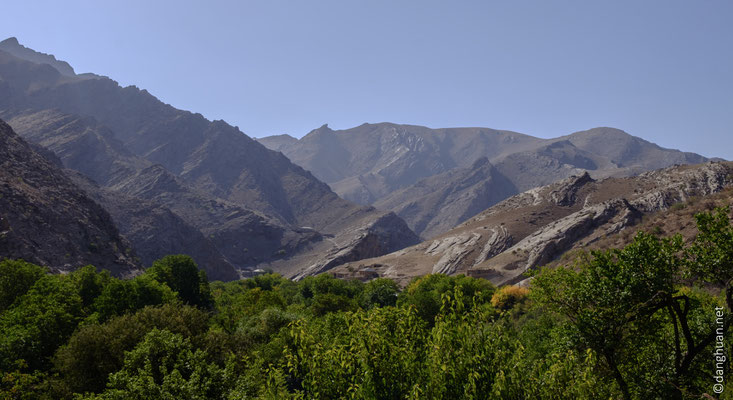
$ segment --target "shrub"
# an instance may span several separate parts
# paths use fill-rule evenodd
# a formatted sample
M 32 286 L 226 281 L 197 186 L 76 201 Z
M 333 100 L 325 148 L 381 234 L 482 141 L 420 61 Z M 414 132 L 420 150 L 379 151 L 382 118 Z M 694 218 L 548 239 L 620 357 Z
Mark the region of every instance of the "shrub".
M 504 311 L 511 309 L 516 305 L 524 301 L 529 293 L 529 289 L 513 285 L 509 285 L 500 288 L 495 292 L 491 299 L 491 303 L 494 308 Z

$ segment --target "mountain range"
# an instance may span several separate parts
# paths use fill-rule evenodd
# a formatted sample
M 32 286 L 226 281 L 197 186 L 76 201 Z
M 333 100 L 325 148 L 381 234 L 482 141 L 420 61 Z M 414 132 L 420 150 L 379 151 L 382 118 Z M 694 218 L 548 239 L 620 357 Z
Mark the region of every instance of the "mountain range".
M 93 74 L 63 74 L 50 63 L 37 64 L 41 56 L 19 45 L 15 39 L 7 39 L 0 46 L 0 117 L 9 121 L 19 134 L 57 154 L 66 167 L 89 177 L 95 184 L 86 188 L 103 188 L 108 194 L 91 195 L 115 210 L 134 246 L 147 248 L 146 261 L 169 253 L 176 246 L 152 233 L 164 229 L 187 228 L 174 235 L 191 237 L 185 233 L 192 227 L 208 240 L 203 247 L 217 252 L 189 250 L 198 263 L 215 276 L 234 278 L 230 273 L 222 273 L 222 260 L 241 273 L 274 264 L 285 274 L 294 274 L 303 269 L 332 264 L 334 258 L 345 260 L 381 254 L 415 243 L 419 240 L 400 219 L 391 214 L 343 200 L 325 184 L 278 152 L 271 151 L 223 121 L 208 121 L 201 115 L 179 110 L 161 102 L 146 91 L 133 87 L 121 87 L 111 79 Z M 116 203 L 130 198 L 145 201 L 159 210 L 168 209 L 177 223 L 170 227 L 150 225 L 152 220 Z
M 697 154 L 667 149 L 613 128 L 597 128 L 551 139 L 543 139 L 514 132 L 480 128 L 431 129 L 419 126 L 381 123 L 362 125 L 348 130 L 333 130 L 325 125 L 309 133 L 299 140 L 285 135 L 265 137 L 258 140 L 270 148 L 281 152 L 331 186 L 334 191 L 346 199 L 394 212 L 404 219 L 415 232 L 424 238 L 432 237 L 512 195 L 587 171 L 595 178 L 630 176 L 676 164 L 702 163 L 709 160 Z
M 253 139 L 223 121 L 209 121 L 200 114 L 176 109 L 136 86 L 122 87 L 110 78 L 90 73 L 77 74 L 69 64 L 21 45 L 14 37 L 0 42 L 0 115 L 8 145 L 1 161 L 13 160 L 13 170 L 45 171 L 53 180 L 34 178 L 35 191 L 65 194 L 85 205 L 67 217 L 87 224 L 79 231 L 58 230 L 57 235 L 72 235 L 56 250 L 25 235 L 18 236 L 18 226 L 31 233 L 47 228 L 48 222 L 27 217 L 23 222 L 9 218 L 35 202 L 10 174 L 2 177 L 6 197 L 19 193 L 29 196 L 0 208 L 1 222 L 14 228 L 4 230 L 0 257 L 27 258 L 64 272 L 88 263 L 128 276 L 166 254 L 189 253 L 211 279 L 232 280 L 266 268 L 296 279 L 330 270 L 347 277 L 365 270 L 402 279 L 429 272 L 483 274 L 498 282 L 516 281 L 519 272 L 538 262 L 533 257 L 512 258 L 503 253 L 533 236 L 528 217 L 542 211 L 544 224 L 571 216 L 612 200 L 607 195 L 586 196 L 587 190 L 606 194 L 606 182 L 629 182 L 657 193 L 678 190 L 677 197 L 716 191 L 728 184 L 712 172 L 686 175 L 687 189 L 669 189 L 660 181 L 639 181 L 651 171 L 679 164 L 697 164 L 711 161 L 697 154 L 666 149 L 614 128 L 597 128 L 551 139 L 485 128 L 452 128 L 440 129 L 388 123 L 365 124 L 347 130 L 333 130 L 325 125 L 298 139 L 285 135 Z M 597 211 L 604 215 L 642 212 L 636 198 L 624 191 L 610 209 Z M 472 221 L 498 213 L 503 220 L 474 226 Z M 720 183 L 697 191 L 699 180 L 713 177 Z M 38 203 L 52 215 L 56 203 Z M 541 261 L 552 259 L 558 252 L 544 252 Z M 536 242 L 512 250 L 532 251 Z M 704 164 L 707 171 L 728 164 Z M 591 225 L 605 224 L 592 218 Z

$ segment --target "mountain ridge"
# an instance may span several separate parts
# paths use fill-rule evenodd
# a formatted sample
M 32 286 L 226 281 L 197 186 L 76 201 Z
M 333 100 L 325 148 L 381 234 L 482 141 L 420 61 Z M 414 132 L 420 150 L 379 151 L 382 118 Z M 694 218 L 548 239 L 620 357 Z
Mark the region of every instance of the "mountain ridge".
M 145 165 L 158 164 L 174 177 L 196 191 L 237 207 L 242 207 L 267 216 L 274 221 L 275 231 L 286 232 L 260 236 L 255 232 L 242 236 L 245 232 L 221 241 L 229 243 L 228 249 L 237 253 L 238 258 L 251 258 L 248 268 L 270 261 L 258 256 L 242 255 L 250 246 L 240 244 L 252 240 L 254 244 L 263 237 L 270 237 L 266 250 L 278 254 L 293 252 L 309 240 L 323 241 L 321 234 L 335 235 L 348 232 L 359 238 L 358 227 L 378 223 L 386 213 L 370 207 L 359 206 L 340 198 L 326 185 L 279 153 L 268 149 L 223 121 L 209 121 L 199 114 L 178 110 L 160 101 L 146 91 L 130 86 L 123 88 L 109 78 L 98 76 L 87 76 L 83 79 L 70 79 L 49 66 L 33 63 L 0 50 L 0 110 L 5 114 L 54 111 L 83 118 L 91 118 L 103 127 L 137 160 L 145 160 Z M 406 226 L 395 221 L 394 233 L 379 231 L 383 238 L 412 238 L 404 243 L 393 242 L 385 249 L 416 243 L 418 238 Z M 121 175 L 113 178 L 124 180 L 139 174 L 138 168 L 122 169 Z M 111 151 L 112 172 L 125 157 Z M 293 236 L 292 246 L 282 248 L 281 237 Z M 148 200 L 161 201 L 172 197 L 160 192 L 163 197 Z M 95 154 L 85 153 L 85 160 L 94 160 Z M 110 189 L 120 189 L 119 185 L 106 182 Z M 301 230 L 304 225 L 315 230 Z M 227 259 L 233 259 L 234 254 L 226 254 Z

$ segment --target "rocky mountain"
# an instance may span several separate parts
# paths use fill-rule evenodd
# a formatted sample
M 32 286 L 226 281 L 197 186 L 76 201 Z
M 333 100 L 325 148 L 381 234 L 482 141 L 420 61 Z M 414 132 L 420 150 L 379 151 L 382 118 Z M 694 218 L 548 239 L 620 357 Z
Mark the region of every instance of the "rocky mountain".
M 364 271 L 394 278 L 405 282 L 413 277 L 429 273 L 464 274 L 484 277 L 497 284 L 512 283 L 523 279 L 523 273 L 529 269 L 550 263 L 566 251 L 575 248 L 584 248 L 606 237 L 625 230 L 641 221 L 643 216 L 669 209 L 673 205 L 698 196 L 707 196 L 733 186 L 733 162 L 710 162 L 706 164 L 675 166 L 644 173 L 634 177 L 594 179 L 587 173 L 515 195 L 484 211 L 442 235 L 388 255 L 346 264 L 333 270 L 337 276 L 364 276 Z
M 666 149 L 613 128 L 596 128 L 553 139 L 542 139 L 514 132 L 480 128 L 455 128 L 433 129 L 421 126 L 380 123 L 368 124 L 345 130 L 332 130 L 326 124 L 297 140 L 285 134 L 257 139 L 267 146 L 281 152 L 331 186 L 340 195 L 363 204 L 372 204 L 393 191 L 412 185 L 420 179 L 456 168 L 468 168 L 478 159 L 484 157 L 496 165 L 508 157 L 515 157 L 519 154 L 526 158 L 533 156 L 538 159 L 531 168 L 537 169 L 531 174 L 542 176 L 541 166 L 547 166 L 550 174 L 559 166 L 569 166 L 568 173 L 574 168 L 594 170 L 607 176 L 629 174 L 665 167 L 678 163 L 700 163 L 708 160 L 699 155 Z M 526 186 L 518 179 L 518 186 Z
M 340 198 L 326 185 L 279 153 L 268 149 L 222 121 L 208 121 L 201 115 L 179 110 L 161 102 L 146 91 L 131 87 L 123 88 L 110 79 L 94 75 L 65 76 L 48 64 L 39 64 L 18 52 L 0 51 L 0 112 L 30 139 L 49 147 L 62 159 L 65 165 L 88 176 L 105 189 L 151 202 L 170 210 L 207 237 L 227 261 L 238 268 L 250 269 L 275 259 L 292 258 L 315 247 L 332 246 L 323 235 L 337 236 L 352 235 L 357 245 L 364 227 L 377 226 L 390 214 L 368 207 L 361 207 Z M 388 229 L 375 229 L 374 234 L 390 244 L 384 248 L 397 248 L 416 243 L 417 237 L 403 224 L 395 223 Z M 324 242 L 319 245 L 305 246 L 313 241 Z M 287 264 L 302 269 L 310 265 Z
M 440 233 L 489 206 L 514 194 L 588 171 L 595 178 L 631 176 L 642 172 L 677 164 L 706 162 L 706 158 L 695 154 L 666 149 L 613 128 L 597 128 L 553 139 L 542 139 L 513 132 L 478 128 L 431 129 L 418 126 L 383 123 L 362 125 L 351 129 L 336 131 L 325 125 L 298 140 L 286 135 L 261 138 L 260 142 L 273 149 L 280 151 L 330 185 L 339 195 L 362 204 L 372 204 L 381 209 L 392 211 L 404 218 L 415 232 L 426 238 Z M 459 202 L 437 202 L 445 193 L 452 193 L 456 184 L 453 179 L 461 180 L 473 168 L 472 164 L 483 158 L 488 159 L 495 169 L 479 189 L 463 191 Z M 490 200 L 485 193 L 492 193 Z M 464 207 L 459 204 L 475 204 Z
M 533 148 L 542 140 L 513 132 L 479 128 L 431 129 L 419 126 L 381 123 L 377 124 L 364 124 L 354 128 L 334 131 L 325 125 L 311 132 L 296 142 L 280 137 L 258 139 L 264 144 L 276 148 L 297 164 L 310 171 L 317 177 L 330 185 L 334 191 L 347 199 L 363 204 L 372 204 L 392 192 L 416 183 L 420 179 L 442 173 L 457 167 L 468 168 L 479 158 L 486 157 L 493 160 L 515 152 Z
M 71 77 L 77 76 L 74 70 L 67 62 L 58 60 L 52 55 L 38 52 L 21 45 L 15 37 L 11 37 L 0 42 L 0 50 L 5 51 L 17 57 L 31 61 L 38 64 L 45 64 L 51 66 L 63 75 Z
M 118 276 L 129 276 L 139 272 L 139 265 L 135 260 L 135 255 L 129 243 L 120 236 L 109 214 L 89 197 L 67 177 L 60 168 L 36 152 L 4 122 L 0 120 L 0 258 L 17 258 L 47 266 L 57 272 L 68 272 L 85 265 L 90 264 L 105 269 Z

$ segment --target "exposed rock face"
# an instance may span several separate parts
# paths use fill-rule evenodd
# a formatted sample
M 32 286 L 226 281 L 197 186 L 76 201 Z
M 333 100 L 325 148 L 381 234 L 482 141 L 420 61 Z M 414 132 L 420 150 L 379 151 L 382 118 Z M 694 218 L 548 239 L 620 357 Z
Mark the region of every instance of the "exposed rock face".
M 477 244 L 482 237 L 481 233 L 472 233 L 455 236 L 453 236 L 440 240 L 435 240 L 425 252 L 426 255 L 441 255 L 441 258 L 433 265 L 432 273 L 436 273 L 451 274 L 455 272 L 458 266 L 468 255 L 474 251 Z
M 487 260 L 499 254 L 509 248 L 513 244 L 513 239 L 504 226 L 497 226 L 499 227 L 487 228 L 488 239 L 485 243 L 483 248 L 474 262 L 473 266 L 478 265 Z
M 526 263 L 520 267 L 523 272 L 533 266 L 545 264 L 596 229 L 602 229 L 603 234 L 613 234 L 637 221 L 641 218 L 642 213 L 635 209 L 624 199 L 615 199 L 591 206 L 585 207 L 578 211 L 544 226 L 523 239 L 507 251 L 526 254 Z M 510 265 L 511 270 L 517 265 Z
M 328 239 L 333 245 L 322 260 L 317 261 L 302 272 L 296 275 L 296 279 L 320 273 L 342 264 L 393 252 L 419 242 L 419 237 L 410 231 L 403 220 L 391 212 L 374 221 L 368 219 L 363 225 L 353 228 L 349 235 L 343 235 L 341 240 Z
M 585 172 L 579 176 L 574 176 L 567 179 L 555 189 L 550 192 L 550 201 L 559 206 L 570 206 L 574 204 L 577 199 L 576 195 L 579 189 L 588 183 L 593 182 L 593 180 L 587 172 Z
M 0 121 L 0 258 L 21 258 L 27 261 L 47 266 L 57 272 L 68 272 L 88 264 L 103 268 L 118 276 L 129 276 L 139 272 L 139 266 L 134 260 L 135 255 L 128 242 L 121 238 L 109 214 L 92 200 L 65 175 L 60 169 L 32 150 L 28 144 L 16 135 L 5 122 Z
M 381 275 L 398 279 L 405 282 L 413 277 L 432 272 L 451 273 L 463 273 L 487 278 L 498 284 L 521 281 L 525 271 L 551 262 L 570 248 L 582 248 L 634 225 L 645 215 L 667 209 L 672 205 L 696 196 L 707 196 L 733 186 L 733 162 L 710 162 L 692 166 L 675 166 L 628 178 L 611 178 L 595 181 L 586 174 L 569 178 L 554 184 L 530 190 L 510 198 L 488 209 L 446 233 L 433 239 L 389 255 L 347 264 L 335 269 L 334 273 L 347 276 L 365 268 L 371 268 Z
M 250 269 L 288 259 L 287 274 L 294 274 L 309 264 L 298 264 L 300 252 L 304 251 L 310 261 L 312 248 L 321 246 L 323 235 L 343 236 L 357 232 L 357 227 L 376 223 L 387 214 L 370 207 L 361 207 L 340 198 L 326 185 L 279 153 L 268 149 L 222 121 L 208 121 L 200 115 L 178 110 L 161 102 L 146 91 L 133 87 L 122 88 L 109 78 L 94 75 L 66 76 L 50 65 L 37 64 L 33 54 L 0 51 L 0 115 L 10 117 L 27 138 L 50 148 L 67 166 L 89 176 L 104 189 L 146 201 L 141 203 L 167 209 L 207 238 L 224 260 L 240 269 Z M 398 241 L 413 234 L 406 225 L 392 225 L 397 231 L 376 230 L 379 241 L 389 241 L 386 250 L 412 243 Z M 212 258 L 201 248 L 202 253 L 194 258 L 209 260 L 220 266 L 219 257 Z M 140 223 L 161 222 L 172 219 L 145 217 Z M 142 226 L 128 226 L 125 232 L 148 232 Z M 160 249 L 172 248 L 161 241 Z

